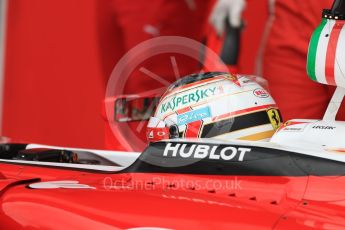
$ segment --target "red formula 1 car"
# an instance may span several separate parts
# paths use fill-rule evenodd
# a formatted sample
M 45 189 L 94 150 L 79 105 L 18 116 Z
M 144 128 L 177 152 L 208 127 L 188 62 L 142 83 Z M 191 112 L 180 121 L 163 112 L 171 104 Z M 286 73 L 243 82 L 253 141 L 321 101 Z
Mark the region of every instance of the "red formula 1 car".
M 2 229 L 151 229 L 251 229 L 255 228 L 268 229 L 297 229 L 302 228 L 345 229 L 345 194 L 343 190 L 345 183 L 345 158 L 340 152 L 311 151 L 286 148 L 270 143 L 255 144 L 248 142 L 222 142 L 211 140 L 197 141 L 176 140 L 151 144 L 142 154 L 74 149 L 61 149 L 45 146 L 6 144 L 1 146 L 0 174 L 1 196 L 0 225 Z
M 326 54 L 325 49 L 332 46 L 322 45 L 328 41 L 328 36 L 322 36 L 329 28 L 333 28 L 330 37 L 340 34 L 340 39 L 344 34 L 345 6 L 344 1 L 336 1 L 331 11 L 324 11 L 324 19 L 320 27 L 314 34 L 310 48 L 311 52 L 308 61 L 308 71 L 313 79 L 320 82 L 339 86 L 322 121 L 308 120 L 293 120 L 280 127 L 270 142 L 238 141 L 223 141 L 212 139 L 171 139 L 150 144 L 142 154 L 134 153 L 65 148 L 28 144 L 0 144 L 0 229 L 56 230 L 61 229 L 237 229 L 345 229 L 345 147 L 344 143 L 345 123 L 334 120 L 345 93 L 345 81 L 343 67 L 342 52 L 332 52 L 331 48 L 324 59 L 321 54 Z M 316 71 L 331 57 L 337 64 L 333 70 L 334 80 Z M 345 38 L 336 44 L 343 46 Z M 328 71 L 332 66 L 327 65 Z

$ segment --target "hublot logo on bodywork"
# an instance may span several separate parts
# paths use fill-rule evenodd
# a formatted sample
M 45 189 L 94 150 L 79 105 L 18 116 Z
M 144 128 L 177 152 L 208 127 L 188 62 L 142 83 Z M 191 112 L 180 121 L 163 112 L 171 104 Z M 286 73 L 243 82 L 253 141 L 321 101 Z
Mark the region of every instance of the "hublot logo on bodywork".
M 246 153 L 251 152 L 250 148 L 228 146 L 219 148 L 219 146 L 213 146 L 197 144 L 191 144 L 193 145 L 177 143 L 174 146 L 173 143 L 168 143 L 164 149 L 163 156 L 168 157 L 179 157 L 183 158 L 202 159 L 220 160 L 229 161 L 234 159 L 237 161 L 243 161 Z

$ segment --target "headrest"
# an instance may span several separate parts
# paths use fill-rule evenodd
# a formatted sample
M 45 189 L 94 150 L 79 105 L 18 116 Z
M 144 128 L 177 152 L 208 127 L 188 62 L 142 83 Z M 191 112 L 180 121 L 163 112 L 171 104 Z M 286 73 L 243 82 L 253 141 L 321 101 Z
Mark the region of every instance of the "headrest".
M 323 84 L 338 86 L 344 88 L 345 88 L 345 20 L 335 19 L 324 13 L 323 18 L 321 23 L 314 32 L 310 41 L 308 53 L 307 70 L 309 77 L 313 80 Z

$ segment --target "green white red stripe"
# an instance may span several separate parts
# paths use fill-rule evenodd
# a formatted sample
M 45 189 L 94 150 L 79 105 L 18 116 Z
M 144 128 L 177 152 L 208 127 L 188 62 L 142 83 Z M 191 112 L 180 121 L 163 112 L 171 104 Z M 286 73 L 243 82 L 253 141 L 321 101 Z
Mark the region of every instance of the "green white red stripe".
M 325 19 L 323 19 L 321 24 L 317 28 L 314 32 L 310 42 L 308 55 L 307 70 L 308 74 L 312 80 L 325 84 L 332 85 L 336 85 L 345 87 L 345 26 L 344 28 L 345 21 L 340 21 Z

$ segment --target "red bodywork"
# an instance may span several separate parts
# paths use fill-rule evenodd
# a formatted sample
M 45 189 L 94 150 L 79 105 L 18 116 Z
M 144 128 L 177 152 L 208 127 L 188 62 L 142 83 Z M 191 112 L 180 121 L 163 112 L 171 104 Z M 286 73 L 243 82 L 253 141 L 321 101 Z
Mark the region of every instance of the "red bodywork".
M 329 229 L 345 229 L 345 194 L 343 190 L 345 183 L 345 177 L 326 176 L 328 177 L 308 176 L 285 177 L 281 176 L 215 176 L 157 173 L 100 173 L 1 163 L 1 173 L 0 188 L 1 194 L 0 229 L 124 229 L 138 227 L 156 227 L 172 229 L 279 229 L 312 229 L 316 228 Z M 67 188 L 45 189 L 33 189 L 26 187 L 36 181 L 56 181 L 58 180 L 73 180 L 83 184 L 95 187 L 95 189 L 77 189 Z

